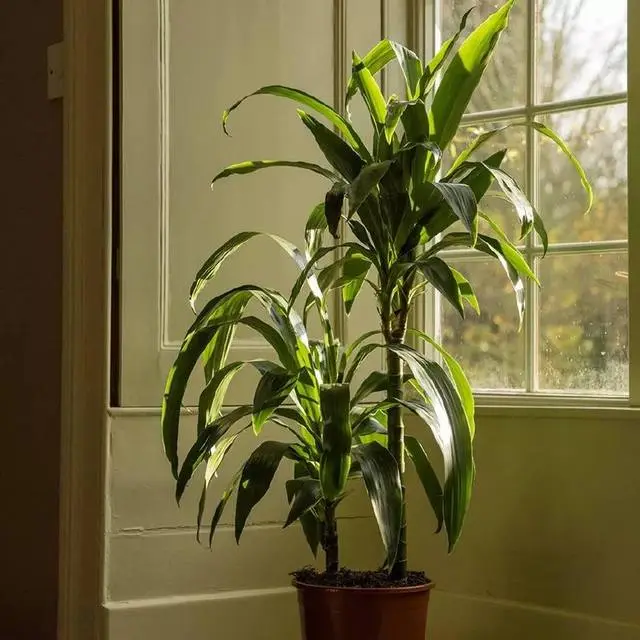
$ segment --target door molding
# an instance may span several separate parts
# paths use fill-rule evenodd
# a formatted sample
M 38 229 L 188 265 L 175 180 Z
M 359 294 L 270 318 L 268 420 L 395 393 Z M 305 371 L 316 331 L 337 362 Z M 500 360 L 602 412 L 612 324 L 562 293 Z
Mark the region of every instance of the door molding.
M 65 77 L 63 130 L 64 152 L 62 395 L 60 479 L 60 505 L 58 637 L 62 640 L 89 640 L 103 637 L 102 608 L 103 595 L 105 448 L 107 429 L 109 305 L 109 252 L 111 89 L 111 0 L 64 0 Z

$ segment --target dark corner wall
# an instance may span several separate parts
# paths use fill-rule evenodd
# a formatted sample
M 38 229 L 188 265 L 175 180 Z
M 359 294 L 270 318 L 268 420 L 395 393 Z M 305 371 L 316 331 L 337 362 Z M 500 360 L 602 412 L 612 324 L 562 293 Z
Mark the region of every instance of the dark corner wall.
M 58 501 L 60 429 L 62 177 L 62 101 L 47 100 L 47 46 L 62 39 L 62 0 L 0 0 L 0 429 L 0 639 L 46 640 L 55 638 L 58 570 Z

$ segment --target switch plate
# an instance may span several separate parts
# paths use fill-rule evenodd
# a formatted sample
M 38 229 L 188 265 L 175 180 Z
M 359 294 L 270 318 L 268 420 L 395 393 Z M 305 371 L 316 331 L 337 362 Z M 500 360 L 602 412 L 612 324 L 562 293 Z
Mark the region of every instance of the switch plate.
M 64 87 L 64 65 L 63 42 L 59 42 L 49 46 L 47 50 L 47 92 L 49 100 L 54 100 L 63 97 Z

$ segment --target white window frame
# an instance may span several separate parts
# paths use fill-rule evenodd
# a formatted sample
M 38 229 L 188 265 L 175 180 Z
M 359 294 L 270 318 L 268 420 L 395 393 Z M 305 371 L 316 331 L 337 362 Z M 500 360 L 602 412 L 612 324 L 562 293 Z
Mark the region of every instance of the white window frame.
M 476 397 L 480 405 L 573 406 L 623 407 L 640 405 L 640 277 L 640 255 L 629 250 L 630 246 L 640 245 L 640 221 L 632 214 L 640 202 L 640 187 L 630 178 L 628 188 L 628 240 L 558 243 L 550 244 L 547 255 L 559 255 L 628 252 L 629 260 L 629 395 L 604 394 L 595 397 L 569 391 L 537 390 L 539 343 L 539 313 L 530 311 L 538 308 L 538 292 L 535 283 L 528 281 L 526 285 L 527 310 L 523 329 L 525 344 L 525 390 L 476 390 Z M 535 0 L 519 0 L 527 3 L 527 75 L 525 105 L 464 115 L 463 122 L 468 125 L 494 123 L 507 120 L 532 121 L 542 116 L 563 113 L 579 109 L 627 104 L 628 113 L 632 114 L 633 106 L 640 103 L 640 44 L 636 44 L 631 35 L 640 31 L 640 4 L 631 0 L 627 0 L 628 29 L 628 90 L 605 95 L 543 103 L 538 103 L 536 81 L 537 68 L 535 18 Z M 535 207 L 537 199 L 536 189 L 539 163 L 539 138 L 531 128 L 526 128 L 526 172 L 524 188 Z M 423 42 L 426 54 L 433 54 L 441 41 L 439 30 L 441 0 L 423 0 L 425 22 Z M 440 295 L 428 299 L 415 321 L 433 334 L 438 335 L 440 322 Z M 640 126 L 628 117 L 628 173 L 631 177 L 636 164 L 640 166 Z M 523 249 L 529 263 L 533 268 L 536 258 L 542 254 L 542 249 L 530 235 Z M 449 252 L 452 257 L 465 258 L 475 255 L 472 251 L 462 249 Z

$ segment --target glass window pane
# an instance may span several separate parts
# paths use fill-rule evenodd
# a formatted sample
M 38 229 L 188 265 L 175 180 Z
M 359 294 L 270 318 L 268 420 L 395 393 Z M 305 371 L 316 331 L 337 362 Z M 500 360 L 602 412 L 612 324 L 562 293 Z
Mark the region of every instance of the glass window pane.
M 536 57 L 538 64 L 538 102 L 549 102 L 580 97 L 602 95 L 626 90 L 627 42 L 627 0 L 537 0 L 537 27 L 538 31 Z
M 488 131 L 503 128 L 504 130 L 492 137 L 469 157 L 474 161 L 481 161 L 500 150 L 507 149 L 507 155 L 500 168 L 506 171 L 517 181 L 521 188 L 524 188 L 526 155 L 525 145 L 526 135 L 525 128 L 521 126 L 504 127 L 511 123 L 505 122 L 493 123 L 489 122 L 461 128 L 456 135 L 453 142 L 443 160 L 443 168 L 446 172 L 451 165 L 454 158 L 462 152 L 468 144 L 474 140 L 477 136 Z M 494 184 L 480 203 L 480 207 L 483 212 L 491 216 L 493 220 L 499 224 L 511 239 L 517 240 L 520 234 L 520 225 L 513 207 L 504 198 L 503 194 Z M 490 230 L 485 223 L 481 223 L 481 231 L 486 232 Z M 457 223 L 454 230 L 458 231 L 463 229 L 461 223 Z
M 544 390 L 567 390 L 592 394 L 626 394 L 628 390 L 628 328 L 627 255 L 614 253 L 578 255 L 550 255 L 540 261 L 540 278 L 542 285 L 540 296 L 540 370 L 539 387 Z
M 479 301 L 481 312 L 479 316 L 471 309 L 467 309 L 466 318 L 462 319 L 446 300 L 441 300 L 441 336 L 443 344 L 461 363 L 475 389 L 524 389 L 524 334 L 518 330 L 518 318 L 513 290 L 499 264 L 480 259 L 466 258 L 449 260 L 449 264 L 460 272 L 471 282 Z
M 509 26 L 502 36 L 492 60 L 486 70 L 485 75 L 469 106 L 468 112 L 478 112 L 524 105 L 526 100 L 526 31 L 527 27 L 526 12 L 526 2 L 518 2 L 512 12 Z M 475 4 L 475 8 L 468 21 L 466 34 L 468 33 L 502 5 L 503 0 L 458 0 L 441 0 L 442 32 L 442 40 L 445 40 L 458 30 L 461 18 L 468 9 Z
M 540 142 L 539 169 L 539 211 L 545 221 L 551 242 L 567 242 L 627 239 L 627 105 L 615 105 L 553 115 L 546 118 L 546 123 L 564 138 L 583 166 L 595 191 L 595 202 L 591 213 L 585 217 L 586 198 L 577 174 L 565 156 L 547 138 Z

